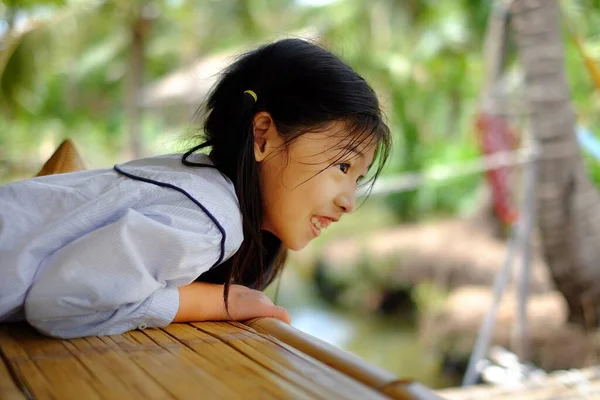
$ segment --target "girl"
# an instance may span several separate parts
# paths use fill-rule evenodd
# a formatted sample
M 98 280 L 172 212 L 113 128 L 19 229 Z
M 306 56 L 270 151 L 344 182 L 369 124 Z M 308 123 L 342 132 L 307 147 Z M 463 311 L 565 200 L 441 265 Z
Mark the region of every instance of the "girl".
M 165 326 L 172 322 L 218 320 L 240 320 L 269 316 L 289 322 L 287 310 L 276 306 L 260 291 L 278 275 L 283 263 L 282 249 L 300 250 L 329 225 L 354 209 L 357 184 L 377 158 L 376 178 L 388 154 L 390 136 L 374 92 L 363 79 L 331 53 L 311 43 L 293 38 L 269 44 L 242 56 L 225 71 L 209 97 L 201 142 L 184 154 L 145 158 L 106 169 L 42 177 L 0 186 L 0 321 L 27 321 L 44 334 L 65 338 L 122 333 L 129 330 Z M 208 155 L 197 152 L 203 148 Z

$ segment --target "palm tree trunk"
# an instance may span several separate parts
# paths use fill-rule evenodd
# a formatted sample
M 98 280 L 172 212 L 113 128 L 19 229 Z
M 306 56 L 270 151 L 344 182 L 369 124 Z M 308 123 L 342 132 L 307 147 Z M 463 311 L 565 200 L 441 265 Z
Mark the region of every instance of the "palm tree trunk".
M 555 0 L 514 0 L 511 7 L 512 17 L 512 28 L 518 47 L 519 56 L 525 76 L 525 91 L 530 110 L 530 128 L 541 149 L 541 158 L 538 169 L 538 182 L 536 199 L 538 220 L 545 257 L 556 285 L 567 301 L 570 313 L 569 320 L 585 327 L 598 326 L 598 308 L 600 301 L 600 197 L 586 176 L 574 130 L 576 124 L 564 67 L 564 48 L 561 38 L 559 3 Z

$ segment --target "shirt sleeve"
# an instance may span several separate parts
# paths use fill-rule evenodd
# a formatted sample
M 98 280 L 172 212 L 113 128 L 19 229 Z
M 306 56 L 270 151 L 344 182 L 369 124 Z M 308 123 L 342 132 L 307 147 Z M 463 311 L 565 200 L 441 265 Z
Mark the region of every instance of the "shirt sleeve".
M 178 287 L 190 283 L 217 261 L 221 251 L 221 234 L 210 219 L 201 210 L 175 206 L 161 205 L 138 210 L 128 209 L 121 218 L 110 224 L 95 230 L 62 247 L 44 260 L 25 300 L 25 315 L 28 322 L 40 331 L 51 336 L 66 338 L 96 335 L 119 334 L 136 328 L 157 327 L 168 325 L 174 318 L 179 306 Z

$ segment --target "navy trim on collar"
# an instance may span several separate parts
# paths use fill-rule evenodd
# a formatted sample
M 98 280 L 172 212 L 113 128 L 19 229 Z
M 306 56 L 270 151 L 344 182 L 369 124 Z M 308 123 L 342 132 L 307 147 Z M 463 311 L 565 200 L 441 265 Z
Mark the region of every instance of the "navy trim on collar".
M 218 259 L 211 269 L 215 267 L 221 263 L 224 257 L 225 251 L 226 232 L 218 221 L 202 204 L 186 191 L 183 189 L 174 185 L 134 175 L 124 171 L 117 165 L 113 167 L 116 172 L 129 178 L 140 181 L 156 185 L 160 187 L 169 188 L 177 191 L 183 194 L 201 209 L 208 216 L 218 229 L 222 236 L 220 244 L 220 255 Z

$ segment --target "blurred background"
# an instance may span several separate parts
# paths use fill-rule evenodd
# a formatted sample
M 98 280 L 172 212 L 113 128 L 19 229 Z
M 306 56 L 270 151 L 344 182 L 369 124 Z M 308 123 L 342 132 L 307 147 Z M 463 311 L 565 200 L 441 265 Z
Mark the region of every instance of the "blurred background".
M 381 187 L 354 213 L 329 228 L 303 251 L 291 254 L 278 290 L 277 303 L 289 309 L 295 327 L 351 352 L 402 377 L 412 377 L 433 387 L 455 386 L 462 377 L 483 315 L 491 304 L 490 287 L 504 260 L 508 233 L 521 196 L 521 170 L 518 165 L 486 173 L 480 168 L 468 168 L 493 151 L 515 151 L 526 137 L 523 78 L 514 51 L 507 54 L 507 67 L 498 86 L 507 103 L 499 141 L 486 141 L 490 134 L 481 118 L 481 96 L 487 81 L 485 39 L 493 14 L 506 12 L 489 0 L 432 1 L 428 0 L 137 0 L 126 1 L 4 0 L 0 5 L 0 185 L 33 176 L 64 138 L 72 138 L 88 168 L 103 168 L 132 158 L 182 151 L 190 144 L 187 138 L 198 126 L 193 116 L 221 70 L 239 53 L 265 42 L 287 37 L 303 37 L 319 42 L 340 56 L 371 83 L 380 97 L 394 136 L 394 150 L 383 178 L 406 177 L 402 192 Z M 594 333 L 567 323 L 569 309 L 555 285 L 544 258 L 539 234 L 533 235 L 531 270 L 531 361 L 547 370 L 581 366 L 594 361 Z M 578 121 L 592 140 L 600 130 L 598 95 L 585 63 L 600 57 L 600 1 L 561 1 L 561 35 L 571 99 Z M 494 342 L 510 347 L 515 309 L 509 295 L 500 308 Z M 600 165 L 592 153 L 581 151 L 582 166 L 595 187 L 600 184 Z M 276 297 L 274 285 L 267 292 Z

